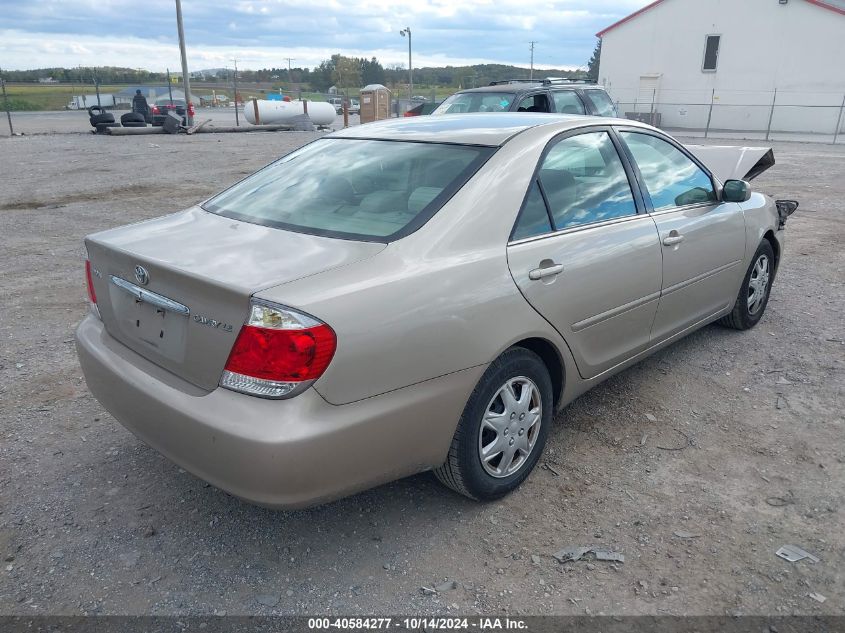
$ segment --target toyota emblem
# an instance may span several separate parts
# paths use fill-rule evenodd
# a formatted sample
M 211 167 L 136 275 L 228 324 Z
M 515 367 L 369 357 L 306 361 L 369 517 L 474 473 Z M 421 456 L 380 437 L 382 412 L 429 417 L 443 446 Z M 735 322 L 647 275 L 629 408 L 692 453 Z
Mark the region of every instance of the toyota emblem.
M 146 269 L 140 265 L 136 265 L 134 269 L 134 274 L 136 279 L 139 284 L 143 285 L 147 285 L 149 281 L 149 275 Z

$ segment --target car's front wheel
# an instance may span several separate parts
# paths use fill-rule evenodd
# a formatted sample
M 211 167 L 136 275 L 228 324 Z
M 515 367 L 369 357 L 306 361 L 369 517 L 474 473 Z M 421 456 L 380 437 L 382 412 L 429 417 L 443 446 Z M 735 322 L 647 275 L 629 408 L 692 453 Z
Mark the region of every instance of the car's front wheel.
M 542 452 L 553 417 L 553 389 L 548 370 L 539 356 L 527 349 L 516 347 L 508 350 L 490 365 L 469 398 L 458 425 L 445 463 L 433 472 L 442 483 L 460 493 L 477 500 L 491 500 L 504 496 L 520 485 L 535 466 Z
M 755 326 L 762 317 L 768 301 L 775 271 L 775 263 L 774 252 L 770 243 L 767 239 L 763 239 L 758 248 L 746 273 L 738 296 L 732 312 L 719 320 L 719 324 L 739 330 L 746 330 Z

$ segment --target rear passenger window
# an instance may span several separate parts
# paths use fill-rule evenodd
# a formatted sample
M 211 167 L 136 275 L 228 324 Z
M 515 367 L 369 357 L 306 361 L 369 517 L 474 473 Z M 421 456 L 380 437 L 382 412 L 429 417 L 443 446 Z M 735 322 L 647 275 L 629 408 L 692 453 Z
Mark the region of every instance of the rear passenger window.
M 579 96 L 574 91 L 569 90 L 565 91 L 553 91 L 553 97 L 555 104 L 555 112 L 565 114 L 585 114 L 585 108 Z
M 530 189 L 524 205 L 513 232 L 511 240 L 517 240 L 550 232 L 552 230 L 546 206 L 539 189 L 536 180 L 535 180 Z
M 550 208 L 555 230 L 636 214 L 636 208 L 629 182 L 620 158 L 607 132 L 602 131 L 582 134 L 565 138 L 552 147 L 544 159 L 540 169 L 540 181 Z
M 608 95 L 603 90 L 595 89 L 585 90 L 585 95 L 593 104 L 599 115 L 603 116 L 614 117 L 618 116 L 616 107 Z
M 542 112 L 546 113 L 551 112 L 547 95 L 544 93 L 539 93 L 524 98 L 519 102 L 517 110 L 519 112 Z
M 712 202 L 716 202 L 716 196 L 711 179 L 698 165 L 670 143 L 652 135 L 633 132 L 621 132 L 620 136 L 624 139 L 639 169 L 655 210 Z

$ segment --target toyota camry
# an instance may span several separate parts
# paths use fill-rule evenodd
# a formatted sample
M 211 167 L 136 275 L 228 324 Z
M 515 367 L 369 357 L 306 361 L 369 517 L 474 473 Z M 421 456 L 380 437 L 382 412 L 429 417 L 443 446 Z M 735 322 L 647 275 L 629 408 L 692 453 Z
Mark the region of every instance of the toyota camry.
M 624 119 L 503 112 L 395 119 L 341 130 L 301 147 L 197 206 L 171 215 L 88 236 L 85 267 L 91 308 L 77 329 L 77 351 L 90 391 L 120 423 L 177 464 L 236 496 L 270 507 L 298 507 L 318 503 L 429 469 L 447 486 L 478 501 L 498 498 L 520 485 L 537 464 L 558 410 L 594 385 L 712 321 L 744 331 L 762 319 L 784 248 L 784 224 L 798 203 L 772 200 L 752 190 L 747 180 L 774 163 L 768 148 L 687 147 L 653 127 Z

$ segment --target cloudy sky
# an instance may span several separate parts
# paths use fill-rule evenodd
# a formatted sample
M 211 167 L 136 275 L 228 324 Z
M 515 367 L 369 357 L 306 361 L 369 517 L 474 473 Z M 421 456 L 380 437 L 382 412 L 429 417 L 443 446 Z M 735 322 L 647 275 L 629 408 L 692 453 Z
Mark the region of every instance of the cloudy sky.
M 534 0 L 329 0 L 182 0 L 190 69 L 230 66 L 235 56 L 243 68 L 282 67 L 293 57 L 293 66 L 314 66 L 334 53 L 378 58 L 384 65 L 407 64 L 407 41 L 398 35 L 401 28 L 410 26 L 413 38 L 414 66 L 437 66 L 487 62 L 529 64 L 529 41 L 536 40 L 535 66 L 560 68 L 584 66 L 592 51 L 597 31 L 646 4 L 649 0 Z M 19 69 L 56 66 L 109 65 L 160 70 L 179 67 L 174 0 L 0 0 L 0 67 Z

